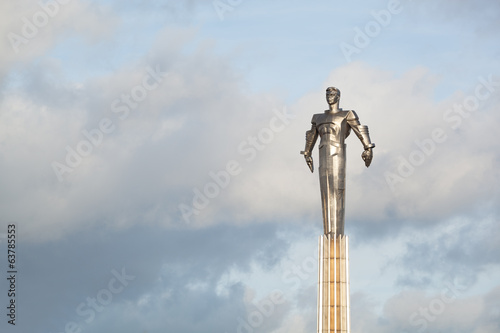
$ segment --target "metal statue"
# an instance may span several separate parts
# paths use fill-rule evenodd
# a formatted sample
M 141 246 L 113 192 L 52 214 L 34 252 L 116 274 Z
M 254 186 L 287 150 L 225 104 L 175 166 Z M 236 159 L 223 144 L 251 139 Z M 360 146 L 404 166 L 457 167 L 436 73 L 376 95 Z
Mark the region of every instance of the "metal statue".
M 357 114 L 351 110 L 346 111 L 339 108 L 340 90 L 334 87 L 329 87 L 326 91 L 326 99 L 330 108 L 321 114 L 314 114 L 311 121 L 312 125 L 311 129 L 306 132 L 306 139 L 305 150 L 300 153 L 304 155 L 307 164 L 313 173 L 314 168 L 311 153 L 319 135 L 321 139 L 319 146 L 319 172 L 323 217 L 325 235 L 331 234 L 344 235 L 345 191 L 346 146 L 344 142 L 352 129 L 363 144 L 365 150 L 361 155 L 367 168 L 371 163 L 373 156 L 372 150 L 375 146 L 371 141 L 369 136 L 368 127 L 360 124 Z

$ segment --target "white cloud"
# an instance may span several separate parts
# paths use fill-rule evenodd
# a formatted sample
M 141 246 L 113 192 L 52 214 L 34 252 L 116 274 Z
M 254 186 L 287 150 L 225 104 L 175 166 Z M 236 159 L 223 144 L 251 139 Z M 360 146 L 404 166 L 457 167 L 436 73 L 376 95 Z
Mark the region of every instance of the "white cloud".
M 164 49 L 160 41 L 169 35 L 159 35 L 158 44 L 144 60 L 145 65 L 119 71 L 87 82 L 80 88 L 71 88 L 71 84 L 46 86 L 47 94 L 35 94 L 36 100 L 21 90 L 3 100 L 4 124 L 11 124 L 4 134 L 29 130 L 25 125 L 12 125 L 18 119 L 33 127 L 27 135 L 5 137 L 6 155 L 14 169 L 38 155 L 38 167 L 30 180 L 41 179 L 44 185 L 37 187 L 30 210 L 20 215 L 18 209 L 7 210 L 9 218 L 22 220 L 39 229 L 30 229 L 40 238 L 39 230 L 64 223 L 64 230 L 76 230 L 89 220 L 106 220 L 115 225 L 127 226 L 141 216 L 152 222 L 166 225 L 184 224 L 178 204 L 192 205 L 196 188 L 203 192 L 206 185 L 215 182 L 208 173 L 224 170 L 231 159 L 238 161 L 241 172 L 231 178 L 229 187 L 220 189 L 220 195 L 210 199 L 191 225 L 205 227 L 224 220 L 233 223 L 252 223 L 256 220 L 295 221 L 308 217 L 320 222 L 318 177 L 309 173 L 299 152 L 303 147 L 304 133 L 309 127 L 311 115 L 325 109 L 323 91 L 311 93 L 290 106 L 262 95 L 247 95 L 241 88 L 241 83 L 229 66 L 201 47 L 175 64 L 161 60 L 160 53 L 167 59 L 177 58 L 183 44 L 178 40 L 176 48 Z M 360 159 L 362 148 L 353 134 L 348 140 L 348 173 L 347 220 L 361 221 L 357 226 L 384 232 L 401 224 L 443 220 L 463 214 L 472 214 L 484 203 L 499 195 L 491 180 L 498 178 L 497 155 L 494 149 L 494 132 L 487 131 L 499 116 L 493 111 L 499 100 L 494 94 L 453 130 L 442 116 L 456 103 L 462 103 L 469 93 L 458 93 L 439 103 L 432 98 L 437 79 L 421 67 L 399 77 L 356 62 L 333 71 L 324 86 L 335 85 L 342 89 L 341 107 L 356 109 L 363 124 L 369 125 L 372 138 L 377 145 L 373 165 L 367 170 Z M 102 118 L 110 118 L 115 127 L 71 175 L 64 175 L 65 183 L 59 185 L 49 171 L 52 161 L 64 162 L 67 145 L 75 149 L 83 137 L 80 131 L 96 129 Z M 146 75 L 148 65 L 168 73 L 164 81 L 122 119 L 113 110 L 112 103 L 131 91 Z M 423 150 L 414 141 L 429 142 L 436 127 L 442 129 L 444 142 L 434 143 L 429 156 L 419 153 L 424 163 L 415 167 L 411 175 L 400 175 L 401 158 L 414 162 L 414 152 Z M 15 147 L 30 145 L 30 141 L 44 147 L 21 160 Z M 44 82 L 44 69 L 40 68 L 32 74 L 39 73 L 41 79 L 34 79 L 30 89 L 39 89 Z M 391 184 L 386 181 L 388 172 L 399 178 Z M 33 114 L 19 116 L 14 103 L 22 105 L 20 112 Z M 53 210 L 43 210 L 51 199 Z M 478 82 L 472 82 L 469 91 L 473 91 Z M 252 140 L 257 140 L 258 148 L 252 148 Z
M 432 95 L 438 80 L 424 68 L 417 68 L 400 77 L 357 63 L 353 63 L 332 72 L 325 85 L 337 85 L 343 92 L 341 107 L 355 109 L 358 113 L 362 123 L 369 126 L 372 138 L 376 144 L 374 161 L 370 169 L 365 168 L 360 157 L 362 148 L 354 134 L 347 140 L 348 158 L 347 219 L 360 221 L 365 228 L 398 229 L 400 224 L 425 222 L 429 223 L 464 214 L 474 214 L 483 203 L 494 199 L 498 194 L 498 190 L 491 186 L 492 180 L 498 178 L 497 154 L 495 148 L 494 131 L 487 131 L 498 117 L 494 106 L 499 104 L 496 95 L 481 103 L 479 109 L 463 120 L 458 129 L 453 130 L 450 123 L 443 119 L 444 113 L 456 103 L 462 103 L 479 82 L 472 82 L 465 93 L 458 93 L 443 101 L 435 101 Z M 311 176 L 298 152 L 303 149 L 304 133 L 309 127 L 311 114 L 321 112 L 325 108 L 324 93 L 320 91 L 303 97 L 297 104 L 289 108 L 297 117 L 261 151 L 257 151 L 255 159 L 251 163 L 242 162 L 244 171 L 236 177 L 223 200 L 213 200 L 213 205 L 220 205 L 220 212 L 229 212 L 237 219 L 252 221 L 257 216 L 270 220 L 290 220 L 312 215 L 317 221 L 319 209 L 319 193 L 316 174 Z M 399 175 L 400 157 L 413 162 L 422 160 L 416 159 L 413 152 L 427 149 L 428 155 L 423 152 L 418 153 L 423 159 L 423 164 L 415 166 L 411 175 Z M 388 184 L 385 177 L 388 172 L 401 178 L 393 184 Z M 429 143 L 436 129 L 440 129 L 440 142 Z M 254 137 L 268 125 L 264 120 L 252 133 Z M 426 144 L 426 148 L 419 148 L 416 141 L 421 145 Z M 242 140 L 248 140 L 246 136 L 242 136 Z
M 2 2 L 0 9 L 2 19 L 0 25 L 0 34 L 3 38 L 0 44 L 0 51 L 3 56 L 0 65 L 0 77 L 4 80 L 4 76 L 18 64 L 22 64 L 42 56 L 48 52 L 63 39 L 72 36 L 88 38 L 89 43 L 108 38 L 112 35 L 119 22 L 107 7 L 82 1 L 52 1 L 36 2 L 24 0 L 13 2 Z

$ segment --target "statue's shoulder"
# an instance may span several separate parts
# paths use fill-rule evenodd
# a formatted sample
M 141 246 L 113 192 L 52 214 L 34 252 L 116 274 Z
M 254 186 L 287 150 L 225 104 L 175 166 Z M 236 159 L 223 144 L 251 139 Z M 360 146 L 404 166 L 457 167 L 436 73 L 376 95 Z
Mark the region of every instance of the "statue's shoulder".
M 323 113 L 319 114 L 314 114 L 311 121 L 312 124 L 316 124 L 321 123 L 321 121 L 324 115 Z
M 353 110 L 344 111 L 346 112 L 346 117 L 347 121 L 359 120 L 357 119 L 359 119 L 357 113 Z

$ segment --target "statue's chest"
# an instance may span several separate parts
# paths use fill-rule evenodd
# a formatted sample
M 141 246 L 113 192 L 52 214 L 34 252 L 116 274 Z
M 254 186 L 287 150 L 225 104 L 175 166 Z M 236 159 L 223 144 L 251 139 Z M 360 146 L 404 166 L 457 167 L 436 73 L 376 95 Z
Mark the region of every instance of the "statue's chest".
M 346 131 L 347 125 L 346 119 L 344 115 L 331 115 L 325 114 L 317 120 L 316 124 L 319 134 L 322 135 L 330 134 L 334 135 L 338 135 Z

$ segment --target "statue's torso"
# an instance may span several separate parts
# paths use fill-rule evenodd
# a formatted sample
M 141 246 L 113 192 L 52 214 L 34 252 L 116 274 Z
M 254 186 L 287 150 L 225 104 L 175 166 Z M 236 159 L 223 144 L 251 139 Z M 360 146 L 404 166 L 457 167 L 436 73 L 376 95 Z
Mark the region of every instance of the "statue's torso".
M 327 144 L 335 146 L 339 148 L 343 148 L 344 144 L 344 139 L 350 134 L 350 128 L 347 119 L 350 111 L 344 111 L 342 110 L 335 113 L 326 112 L 321 114 L 314 114 L 312 121 L 316 126 L 321 140 L 319 147 L 320 149 Z

